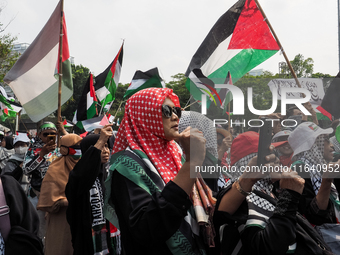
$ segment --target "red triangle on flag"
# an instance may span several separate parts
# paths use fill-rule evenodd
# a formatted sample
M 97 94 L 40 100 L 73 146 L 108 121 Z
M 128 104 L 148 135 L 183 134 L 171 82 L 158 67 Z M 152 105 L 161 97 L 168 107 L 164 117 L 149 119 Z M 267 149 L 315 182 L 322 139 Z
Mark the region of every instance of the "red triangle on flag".
M 63 124 L 64 126 L 68 124 L 67 123 L 66 118 L 63 122 Z
M 99 124 L 99 125 L 104 126 L 108 124 L 110 124 L 107 117 L 106 116 L 105 114 L 104 116 Z
M 5 108 L 4 111 L 4 112 L 7 116 L 9 114 L 8 109 L 9 108 Z
M 246 0 L 243 8 L 236 25 L 229 45 L 228 49 L 248 49 L 271 50 L 280 50 L 280 49 L 269 28 L 262 14 L 258 8 L 254 0 Z

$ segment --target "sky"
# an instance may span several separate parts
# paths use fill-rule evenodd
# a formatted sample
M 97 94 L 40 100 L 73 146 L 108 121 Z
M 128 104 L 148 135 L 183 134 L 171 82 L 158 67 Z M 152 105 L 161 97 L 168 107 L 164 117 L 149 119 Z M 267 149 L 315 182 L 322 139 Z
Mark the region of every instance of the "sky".
M 219 17 L 234 4 L 236 0 L 105 0 L 64 0 L 64 6 L 70 51 L 76 65 L 82 65 L 89 68 L 91 72 L 97 75 L 104 71 L 117 54 L 124 38 L 124 49 L 123 64 L 120 80 L 122 84 L 130 83 L 136 70 L 146 71 L 157 66 L 161 76 L 167 82 L 172 80 L 171 76 L 185 72 L 193 55 Z M 338 11 L 337 0 L 259 0 L 261 5 L 290 60 L 294 59 L 295 55 L 301 54 L 306 58 L 312 58 L 314 62 L 314 72 L 318 72 L 336 75 L 339 70 L 338 37 Z M 5 32 L 17 37 L 17 43 L 32 43 L 49 18 L 57 4 L 58 0 L 0 0 L 0 5 L 5 7 L 0 14 L 0 22 L 6 25 L 11 21 Z M 285 61 L 281 52 L 277 54 L 254 69 L 263 69 L 274 73 L 278 73 L 279 62 Z

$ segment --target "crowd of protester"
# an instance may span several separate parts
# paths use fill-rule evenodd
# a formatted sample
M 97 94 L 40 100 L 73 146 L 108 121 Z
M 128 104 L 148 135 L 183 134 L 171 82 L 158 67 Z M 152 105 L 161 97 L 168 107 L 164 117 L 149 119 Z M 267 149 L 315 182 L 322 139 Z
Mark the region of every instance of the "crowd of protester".
M 232 254 L 238 255 L 319 254 L 340 254 L 340 242 L 336 239 L 340 234 L 340 203 L 339 199 L 340 151 L 339 121 L 335 121 L 328 127 L 320 127 L 314 111 L 310 104 L 305 105 L 311 115 L 310 120 L 296 107 L 290 108 L 286 117 L 275 113 L 264 117 L 270 119 L 290 118 L 298 123 L 295 127 L 285 128 L 278 121 L 274 121 L 270 151 L 266 158 L 265 167 L 279 171 L 261 171 L 257 163 L 260 132 L 256 128 L 243 132 L 238 123 L 234 133 L 230 127 L 215 127 L 213 121 L 197 112 L 186 111 L 181 108 L 178 97 L 169 88 L 149 88 L 140 91 L 130 97 L 125 106 L 125 114 L 117 133 L 112 132 L 112 123 L 84 137 L 66 132 L 61 123 L 44 122 L 39 128 L 37 137 L 31 139 L 24 133 L 1 137 L 0 160 L 0 254 L 92 255 L 117 254 Z M 56 143 L 57 134 L 61 136 L 59 149 Z M 256 169 L 247 172 L 241 169 Z

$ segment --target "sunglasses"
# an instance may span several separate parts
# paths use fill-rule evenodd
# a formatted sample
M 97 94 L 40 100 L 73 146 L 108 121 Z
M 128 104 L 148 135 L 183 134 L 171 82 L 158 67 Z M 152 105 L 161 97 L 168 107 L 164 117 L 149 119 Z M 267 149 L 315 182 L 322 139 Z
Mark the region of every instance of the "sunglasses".
M 56 135 L 56 133 L 54 132 L 50 133 L 44 133 L 42 134 L 45 138 L 46 137 L 49 135 Z
M 182 111 L 180 107 L 172 107 L 168 105 L 162 105 L 162 114 L 167 118 L 171 118 L 173 113 L 175 113 L 179 119 L 180 117 L 181 119 L 181 111 Z

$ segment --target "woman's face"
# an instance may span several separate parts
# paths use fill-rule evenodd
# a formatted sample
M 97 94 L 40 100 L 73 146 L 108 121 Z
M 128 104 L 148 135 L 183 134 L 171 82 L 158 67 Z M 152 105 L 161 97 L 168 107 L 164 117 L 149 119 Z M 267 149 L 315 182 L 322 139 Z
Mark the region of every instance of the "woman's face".
M 177 115 L 173 112 L 170 118 L 165 117 L 162 113 L 162 117 L 164 132 L 165 138 L 170 141 L 180 137 L 179 133 L 178 128 L 179 119 Z M 175 107 L 175 105 L 170 98 L 166 98 L 163 103 L 163 105 L 167 105 L 171 107 L 171 108 Z
M 333 159 L 333 155 L 334 149 L 333 145 L 330 141 L 328 136 L 325 137 L 324 148 L 324 152 L 323 154 L 324 158 L 327 162 L 331 162 Z
M 101 154 L 101 163 L 103 164 L 107 163 L 109 159 L 110 151 L 108 147 L 108 144 L 106 143 L 104 148 L 102 149 Z

